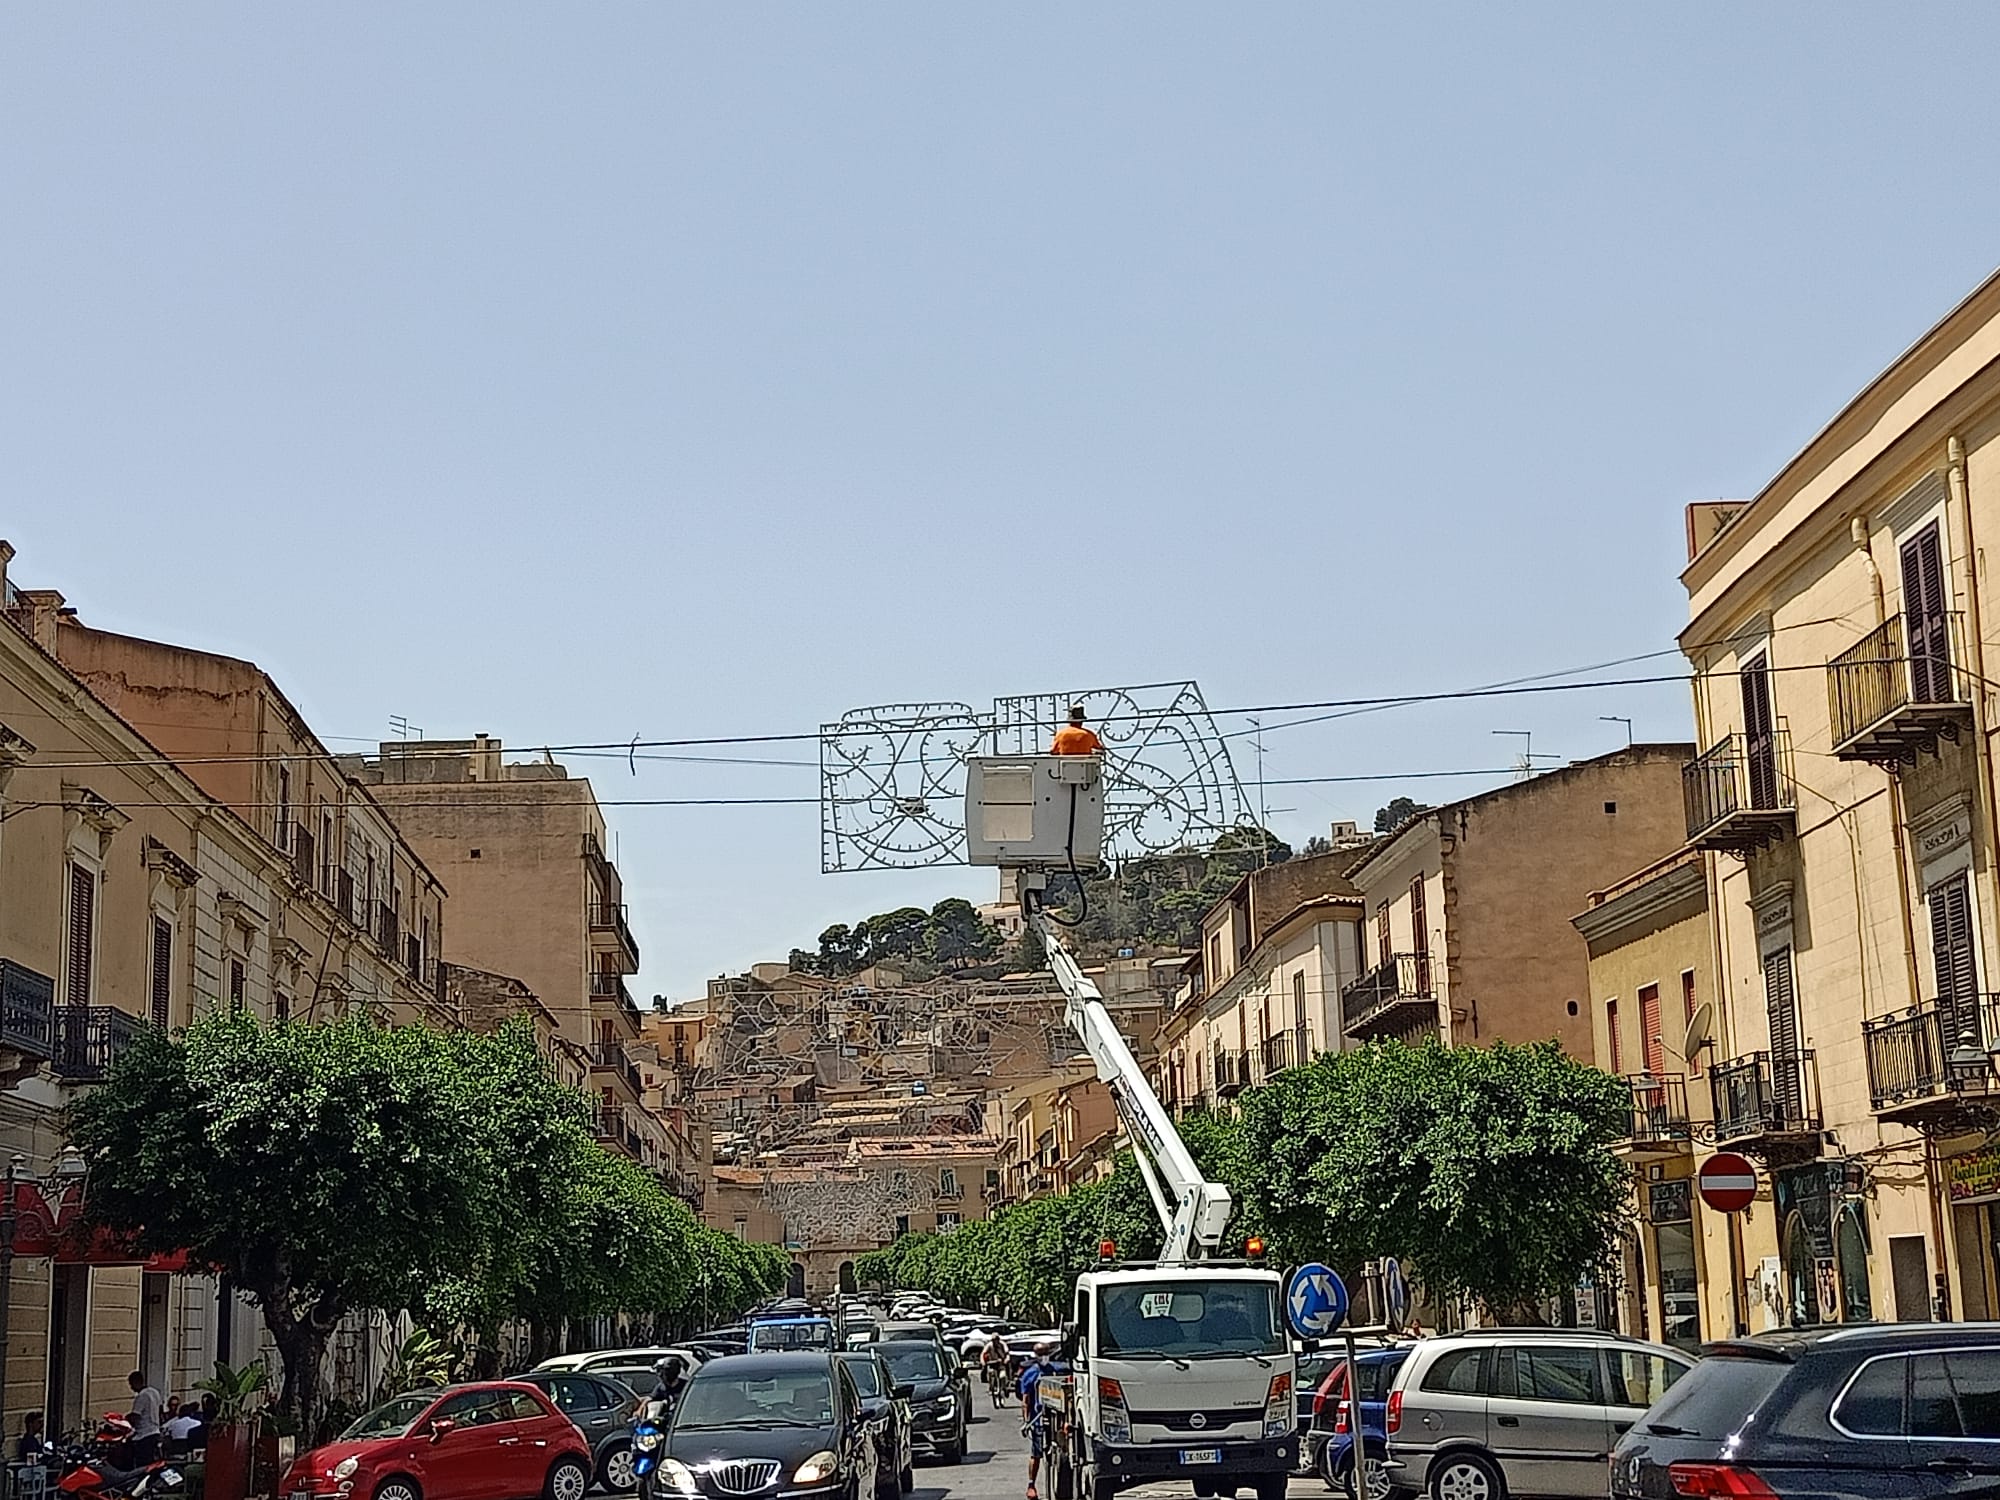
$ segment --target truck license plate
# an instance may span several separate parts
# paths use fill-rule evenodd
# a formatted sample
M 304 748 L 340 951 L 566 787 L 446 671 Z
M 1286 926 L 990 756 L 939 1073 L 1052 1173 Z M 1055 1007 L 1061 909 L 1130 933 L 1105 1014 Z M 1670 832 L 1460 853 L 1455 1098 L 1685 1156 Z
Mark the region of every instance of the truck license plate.
M 1219 1464 L 1221 1456 L 1220 1450 L 1215 1448 L 1185 1449 L 1180 1451 L 1180 1461 L 1185 1465 Z

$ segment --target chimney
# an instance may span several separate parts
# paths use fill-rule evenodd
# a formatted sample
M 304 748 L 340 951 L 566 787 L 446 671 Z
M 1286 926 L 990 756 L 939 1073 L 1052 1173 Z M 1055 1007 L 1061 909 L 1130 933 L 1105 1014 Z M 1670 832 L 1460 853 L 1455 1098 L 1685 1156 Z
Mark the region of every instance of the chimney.
M 502 778 L 501 755 L 501 742 L 480 731 L 474 738 L 473 751 L 470 762 L 470 779 L 476 782 L 499 782 Z
M 57 631 L 60 617 L 67 613 L 64 606 L 64 597 L 57 589 L 16 590 L 14 617 L 41 649 L 52 657 L 57 656 Z
M 7 582 L 7 567 L 16 554 L 16 549 L 6 540 L 0 538 L 0 601 L 7 601 L 11 597 Z

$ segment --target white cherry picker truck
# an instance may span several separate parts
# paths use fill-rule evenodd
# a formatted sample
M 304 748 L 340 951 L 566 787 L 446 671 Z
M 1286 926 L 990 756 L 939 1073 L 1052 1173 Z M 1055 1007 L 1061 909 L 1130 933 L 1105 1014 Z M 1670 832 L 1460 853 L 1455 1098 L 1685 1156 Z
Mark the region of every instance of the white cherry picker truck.
M 1013 872 L 1026 924 L 1038 935 L 1066 1003 L 1066 1018 L 1111 1094 L 1163 1231 L 1162 1250 L 1154 1261 L 1122 1260 L 1109 1240 L 1100 1246 L 1101 1264 L 1079 1275 L 1063 1330 L 1067 1375 L 1043 1379 L 1043 1452 L 1054 1500 L 1107 1500 L 1126 1486 L 1166 1480 L 1187 1480 L 1198 1497 L 1226 1496 L 1248 1487 L 1259 1500 L 1282 1500 L 1298 1455 L 1294 1353 L 1283 1314 L 1281 1276 L 1250 1256 L 1262 1248 L 1252 1240 L 1243 1259 L 1217 1258 L 1233 1204 L 1227 1186 L 1206 1180 L 1113 1021 L 1095 984 L 1084 975 L 1042 899 L 1050 871 L 1093 868 L 1099 863 L 1104 815 L 1102 765 L 1099 756 L 982 756 L 967 762 L 968 861 Z

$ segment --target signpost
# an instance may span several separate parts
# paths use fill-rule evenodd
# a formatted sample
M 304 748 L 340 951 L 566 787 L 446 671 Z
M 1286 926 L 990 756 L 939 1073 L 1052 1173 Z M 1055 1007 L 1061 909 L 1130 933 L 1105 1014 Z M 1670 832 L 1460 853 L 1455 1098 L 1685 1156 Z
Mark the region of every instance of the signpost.
M 1711 1209 L 1724 1214 L 1733 1214 L 1747 1209 L 1755 1198 L 1757 1187 L 1756 1168 L 1746 1157 L 1733 1152 L 1719 1152 L 1707 1159 L 1700 1168 L 1697 1177 L 1697 1187 L 1703 1203 Z
M 1365 1464 L 1365 1446 L 1354 1336 L 1347 1322 L 1349 1296 L 1340 1276 L 1323 1263 L 1307 1263 L 1297 1268 L 1287 1280 L 1285 1291 L 1286 1318 L 1300 1339 L 1315 1341 L 1342 1330 L 1345 1344 L 1344 1392 L 1349 1417 L 1350 1451 L 1351 1500 L 1363 1500 L 1362 1475 Z M 1295 1407 L 1299 1396 L 1295 1386 L 1292 1394 Z
M 1379 1264 L 1379 1282 L 1382 1294 L 1381 1308 L 1385 1327 L 1392 1333 L 1400 1333 L 1407 1327 L 1411 1306 L 1411 1299 L 1409 1285 L 1398 1261 L 1392 1257 L 1385 1257 Z

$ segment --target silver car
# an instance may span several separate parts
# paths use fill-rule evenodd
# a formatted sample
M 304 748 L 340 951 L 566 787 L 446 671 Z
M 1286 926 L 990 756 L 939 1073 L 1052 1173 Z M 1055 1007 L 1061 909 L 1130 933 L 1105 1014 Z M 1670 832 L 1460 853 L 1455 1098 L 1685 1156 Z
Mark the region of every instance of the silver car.
M 1426 1491 L 1432 1500 L 1500 1500 L 1504 1496 L 1602 1496 L 1606 1492 L 1608 1456 L 1619 1438 L 1694 1362 L 1679 1350 L 1607 1333 L 1556 1329 L 1490 1329 L 1424 1339 L 1403 1364 L 1385 1412 L 1388 1481 L 1399 1491 Z

